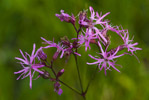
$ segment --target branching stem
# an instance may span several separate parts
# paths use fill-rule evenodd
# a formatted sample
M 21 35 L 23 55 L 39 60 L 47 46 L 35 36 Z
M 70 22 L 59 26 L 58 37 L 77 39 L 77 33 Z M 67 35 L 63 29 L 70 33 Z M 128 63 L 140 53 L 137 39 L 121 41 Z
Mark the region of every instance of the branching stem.
M 62 84 L 70 89 L 76 93 L 82 96 L 82 93 L 81 93 L 70 86 L 64 82 L 62 81 L 61 81 L 58 77 L 56 81 L 58 81 Z M 56 73 L 53 68 L 53 60 L 51 60 L 51 64 L 49 64 L 46 60 L 46 64 L 47 63 L 49 67 L 47 68 L 50 68 L 52 71 L 55 77 L 57 76 Z
M 92 75 L 91 79 L 89 81 L 86 89 L 84 93 L 86 94 L 88 90 L 91 83 L 95 77 L 98 67 L 98 65 Z

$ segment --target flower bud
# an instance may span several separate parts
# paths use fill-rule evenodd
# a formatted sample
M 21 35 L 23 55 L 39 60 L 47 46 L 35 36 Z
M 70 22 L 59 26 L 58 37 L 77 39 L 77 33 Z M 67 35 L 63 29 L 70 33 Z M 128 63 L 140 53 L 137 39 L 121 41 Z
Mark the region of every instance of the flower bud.
M 76 22 L 75 18 L 76 17 L 72 14 L 70 22 L 74 25 L 75 25 L 75 20 Z
M 59 71 L 56 77 L 58 78 L 59 77 L 63 75 L 64 71 L 64 69 L 63 69 Z
M 57 14 L 54 16 L 58 17 L 61 21 L 69 22 L 67 23 L 72 23 L 74 26 L 75 22 L 75 18 L 73 14 L 71 15 L 73 16 L 68 15 L 70 14 L 64 13 L 64 10 L 59 11 L 61 12 L 61 14 Z
M 41 60 L 45 61 L 47 59 L 47 55 L 44 53 L 42 49 L 41 48 L 38 52 L 38 55 L 37 55 Z
M 61 95 L 63 91 L 62 90 L 60 87 L 62 86 L 58 83 L 60 82 L 56 82 L 54 85 L 54 91 L 58 93 L 60 95 Z
M 44 70 L 43 72 L 45 73 L 40 75 L 45 79 L 48 79 L 52 77 L 50 76 L 49 72 Z
M 53 56 L 53 60 L 56 60 L 59 55 L 60 52 L 56 51 L 54 55 Z
M 85 11 L 81 11 L 79 14 L 79 22 L 77 23 L 81 24 L 79 25 L 84 27 L 87 28 L 90 26 L 84 24 L 84 22 L 90 22 L 89 18 L 88 20 L 87 17 L 87 12 Z
M 60 38 L 63 45 L 68 46 L 69 48 L 70 44 L 69 40 L 67 36 L 63 36 L 65 37 Z
M 86 17 L 87 13 L 86 11 L 80 11 L 79 16 L 79 20 L 83 20 L 87 18 L 87 15 Z

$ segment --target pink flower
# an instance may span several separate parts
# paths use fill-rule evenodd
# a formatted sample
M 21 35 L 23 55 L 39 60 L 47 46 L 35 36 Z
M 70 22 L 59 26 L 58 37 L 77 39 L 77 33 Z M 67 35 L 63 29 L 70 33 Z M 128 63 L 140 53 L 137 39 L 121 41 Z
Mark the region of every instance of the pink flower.
M 112 27 L 112 26 L 107 23 L 103 25 L 105 25 L 105 30 L 110 30 L 117 33 L 122 39 L 124 43 L 122 47 L 123 48 L 127 48 L 128 52 L 131 52 L 132 56 L 133 55 L 138 59 L 136 55 L 134 54 L 134 50 L 136 53 L 136 50 L 142 50 L 142 49 L 134 46 L 138 45 L 137 41 L 136 43 L 132 43 L 133 41 L 133 37 L 130 41 L 129 38 L 129 33 L 127 29 L 123 29 L 122 25 L 121 27 L 117 26 Z
M 79 35 L 78 39 L 78 43 L 81 45 L 85 44 L 83 45 L 85 46 L 85 50 L 86 52 L 88 47 L 90 50 L 90 43 L 92 39 L 97 39 L 96 34 L 90 34 L 89 30 L 86 30 L 86 32 L 83 32 L 84 34 Z
M 61 46 L 61 43 L 56 44 L 56 43 L 53 42 L 55 41 L 51 42 L 53 41 L 48 41 L 42 37 L 40 38 L 45 41 L 45 44 L 50 44 L 47 46 L 42 48 L 49 48 L 53 47 L 57 48 L 57 51 L 55 51 L 59 54 L 61 52 L 60 58 L 62 58 L 66 49 L 65 48 L 62 44 Z
M 116 58 L 118 58 L 124 55 L 125 54 L 117 55 L 116 55 L 119 50 L 119 46 L 113 53 L 113 51 L 109 51 L 109 52 L 106 51 L 107 49 L 106 47 L 105 52 L 102 48 L 102 47 L 100 43 L 98 42 L 99 47 L 101 51 L 100 55 L 103 57 L 98 58 L 94 57 L 89 54 L 89 55 L 92 59 L 97 60 L 95 62 L 91 63 L 89 63 L 87 62 L 88 65 L 92 65 L 97 64 L 100 70 L 101 71 L 104 67 L 105 74 L 106 76 L 106 70 L 110 70 L 110 67 L 114 68 L 116 71 L 121 72 L 114 66 L 118 64 L 115 64 L 116 61 L 113 60 Z
M 129 35 L 128 30 L 124 30 L 122 29 L 119 33 L 119 35 L 122 39 L 124 42 L 123 46 L 125 49 L 126 47 L 129 53 L 130 51 L 132 55 L 133 55 L 138 59 L 136 55 L 133 53 L 137 51 L 135 50 L 142 50 L 142 48 L 136 47 L 134 46 L 138 45 L 137 41 L 136 43 L 132 43 L 133 41 L 133 37 L 130 41 L 129 39 Z
M 85 27 L 87 27 L 88 32 L 89 36 L 91 33 L 92 35 L 95 34 L 102 38 L 103 42 L 107 43 L 107 40 L 106 39 L 101 32 L 95 25 L 100 25 L 104 28 L 103 24 L 107 23 L 107 21 L 103 21 L 103 18 L 107 16 L 110 12 L 107 13 L 102 16 L 99 16 L 98 12 L 95 13 L 93 8 L 91 7 L 89 7 L 91 14 L 90 19 L 85 18 L 85 17 L 80 19 L 79 22 L 79 24 Z
M 138 45 L 137 41 L 136 43 L 132 43 L 133 41 L 133 37 L 132 40 L 129 40 L 129 34 L 127 33 L 123 33 L 126 35 L 124 39 L 124 46 L 128 49 L 128 53 L 130 51 L 134 56 L 134 53 L 133 52 L 137 50 L 143 50 L 141 48 L 135 47 L 134 46 Z
M 57 44 L 51 41 L 47 41 L 47 40 L 41 37 L 41 39 L 45 41 L 45 44 L 48 44 L 48 46 L 42 48 L 48 48 L 53 47 L 57 48 L 57 50 L 54 55 L 53 58 L 55 60 L 61 52 L 60 58 L 62 58 L 66 52 L 68 55 L 69 55 L 73 53 L 79 56 L 81 56 L 81 55 L 73 51 L 73 47 L 74 48 L 72 43 L 68 43 L 69 45 L 66 44 L 61 42 Z
M 75 24 L 75 18 L 73 14 L 71 15 L 73 16 L 68 15 L 70 14 L 64 13 L 64 10 L 59 11 L 62 13 L 60 14 L 56 14 L 55 16 L 57 17 L 62 21 L 68 22 L 74 24 Z
M 32 79 L 34 75 L 35 71 L 41 74 L 43 74 L 45 73 L 41 71 L 38 69 L 44 67 L 44 65 L 40 64 L 35 64 L 35 58 L 37 55 L 37 51 L 35 54 L 35 43 L 33 46 L 33 50 L 31 55 L 29 55 L 29 54 L 25 52 L 25 56 L 21 50 L 20 51 L 20 52 L 22 55 L 24 59 L 16 57 L 14 58 L 20 61 L 19 63 L 22 65 L 23 69 L 17 72 L 14 72 L 14 74 L 20 74 L 21 72 L 21 74 L 17 79 L 17 80 L 20 79 L 21 76 L 23 75 L 23 77 L 21 79 L 23 79 L 29 76 L 30 78 L 30 83 L 29 84 L 31 89 L 32 87 Z
M 98 24 L 102 25 L 102 24 L 106 23 L 106 21 L 102 21 L 104 17 L 106 17 L 110 12 L 107 13 L 102 16 L 99 16 L 98 12 L 95 13 L 93 8 L 91 7 L 89 7 L 91 14 L 90 19 L 88 20 L 84 17 L 79 20 L 79 24 L 84 26 L 93 27 Z M 96 15 L 95 16 L 95 14 L 96 14 Z

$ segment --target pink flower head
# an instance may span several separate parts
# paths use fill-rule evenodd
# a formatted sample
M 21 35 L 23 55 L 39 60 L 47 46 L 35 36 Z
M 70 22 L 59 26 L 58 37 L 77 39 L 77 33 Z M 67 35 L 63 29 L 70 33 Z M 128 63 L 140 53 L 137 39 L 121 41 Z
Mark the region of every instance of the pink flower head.
M 136 50 L 142 50 L 142 48 L 134 47 L 139 44 L 136 42 L 137 43 L 132 43 L 133 41 L 133 37 L 130 41 L 129 38 L 129 34 L 128 30 L 124 30 L 123 27 L 121 31 L 120 29 L 118 33 L 119 35 L 122 39 L 124 42 L 124 48 L 127 48 L 128 52 L 132 52 L 130 53 L 135 56 L 137 58 L 134 53 L 134 50 L 136 53 Z
M 95 25 L 100 25 L 104 28 L 103 24 L 107 23 L 107 21 L 103 21 L 103 18 L 106 17 L 109 13 L 109 12 L 102 16 L 99 16 L 98 12 L 95 13 L 93 8 L 91 7 L 89 7 L 91 14 L 90 20 L 89 18 L 88 20 L 84 18 L 85 19 L 80 19 L 79 22 L 80 25 L 87 27 L 86 31 L 87 30 L 88 30 L 88 34 L 95 34 L 99 36 L 97 37 L 101 37 L 101 38 L 105 44 L 106 42 L 107 44 L 107 40 L 106 39 L 101 32 Z
M 102 25 L 103 24 L 107 22 L 108 21 L 103 21 L 103 18 L 107 16 L 107 15 L 111 13 L 109 12 L 107 13 L 102 16 L 99 16 L 98 12 L 96 12 L 96 16 L 94 10 L 92 7 L 89 7 L 91 14 L 91 15 L 89 20 L 85 20 L 85 18 L 80 20 L 79 23 L 80 24 L 84 26 L 93 27 L 98 24 Z
M 128 31 L 126 32 L 124 32 L 120 35 L 124 42 L 124 48 L 127 48 L 128 52 L 132 52 L 130 53 L 135 56 L 138 61 L 139 61 L 139 60 L 135 54 L 133 53 L 137 51 L 135 50 L 142 50 L 142 48 L 134 47 L 139 44 L 136 42 L 137 43 L 132 43 L 133 41 L 133 37 L 130 41 L 129 39 L 129 35 Z
M 127 29 L 123 29 L 122 25 L 121 27 L 117 26 L 112 27 L 112 26 L 107 23 L 103 25 L 105 25 L 105 30 L 110 30 L 117 33 L 122 39 L 124 42 L 123 46 L 121 47 L 123 48 L 127 48 L 129 53 L 130 51 L 132 55 L 133 55 L 138 59 L 136 55 L 135 56 L 134 51 L 139 50 L 143 50 L 141 48 L 135 47 L 134 46 L 138 45 L 137 41 L 136 43 L 132 43 L 133 41 L 133 37 L 130 41 L 129 38 L 129 33 Z
M 57 51 L 55 51 L 59 54 L 61 51 L 61 55 L 60 58 L 62 58 L 66 49 L 65 48 L 62 44 L 61 46 L 61 43 L 56 44 L 56 43 L 53 42 L 55 41 L 51 42 L 53 41 L 48 41 L 42 37 L 40 38 L 45 41 L 45 44 L 50 44 L 47 46 L 42 48 L 48 48 L 53 47 L 57 48 Z
M 110 12 L 107 13 L 102 16 L 99 16 L 98 12 L 95 13 L 93 8 L 91 7 L 89 7 L 91 14 L 90 18 L 88 21 L 86 18 L 82 18 L 79 20 L 79 24 L 83 26 L 93 27 L 98 24 L 102 25 L 103 24 L 107 22 L 108 21 L 103 21 L 103 18 L 107 16 Z
M 64 44 L 61 42 L 57 44 L 51 41 L 47 41 L 47 40 L 41 37 L 42 40 L 44 40 L 46 44 L 50 44 L 47 46 L 42 48 L 48 48 L 53 47 L 57 48 L 57 50 L 54 55 L 53 58 L 56 59 L 61 51 L 60 59 L 61 58 L 64 56 L 64 53 L 68 53 L 70 55 L 72 53 L 77 54 L 75 55 L 81 56 L 81 55 L 75 52 L 73 52 L 72 48 L 73 50 L 73 45 L 71 42 L 69 46 Z
M 128 50 L 129 51 L 133 54 L 135 54 L 133 52 L 137 50 L 143 50 L 141 48 L 135 47 L 134 46 L 138 45 L 137 41 L 136 43 L 132 43 L 133 41 L 133 37 L 132 40 L 129 40 L 129 34 L 127 33 L 126 32 L 127 36 L 124 40 L 124 44 Z
M 78 39 L 78 43 L 81 45 L 84 44 L 85 48 L 85 50 L 86 52 L 88 47 L 90 50 L 90 43 L 92 39 L 97 39 L 96 34 L 90 34 L 89 30 L 86 30 L 86 32 L 83 32 L 84 34 L 79 35 Z
M 32 79 L 34 75 L 35 71 L 41 74 L 43 74 L 45 73 L 41 71 L 38 69 L 44 67 L 44 65 L 40 64 L 35 64 L 35 58 L 37 55 L 37 51 L 35 54 L 35 43 L 33 46 L 33 50 L 31 55 L 29 55 L 29 54 L 25 52 L 25 56 L 21 50 L 20 51 L 20 52 L 22 55 L 24 59 L 16 57 L 14 58 L 20 61 L 19 63 L 22 65 L 23 69 L 17 72 L 14 72 L 14 74 L 20 74 L 21 72 L 21 74 L 17 79 L 17 80 L 20 79 L 21 76 L 23 75 L 22 79 L 26 78 L 28 75 L 30 78 L 30 85 L 29 83 L 31 89 L 32 87 Z
M 114 68 L 116 71 L 121 72 L 114 66 L 118 64 L 115 64 L 116 60 L 115 62 L 114 59 L 124 55 L 125 54 L 117 55 L 116 55 L 119 50 L 119 46 L 113 53 L 113 51 L 109 51 L 109 52 L 106 51 L 107 49 L 106 47 L 105 52 L 102 48 L 102 47 L 100 43 L 98 42 L 99 47 L 101 51 L 100 55 L 103 57 L 99 58 L 96 58 L 92 56 L 89 54 L 89 56 L 93 59 L 98 61 L 92 62 L 94 63 L 89 63 L 87 62 L 88 65 L 91 65 L 98 64 L 98 66 L 100 70 L 101 71 L 104 67 L 105 74 L 106 76 L 106 70 L 110 70 L 110 67 Z
M 64 10 L 59 11 L 61 12 L 61 14 L 57 14 L 54 16 L 58 17 L 61 21 L 69 22 L 73 24 L 75 24 L 75 18 L 73 14 L 71 15 L 73 16 L 68 15 L 70 14 L 64 13 Z

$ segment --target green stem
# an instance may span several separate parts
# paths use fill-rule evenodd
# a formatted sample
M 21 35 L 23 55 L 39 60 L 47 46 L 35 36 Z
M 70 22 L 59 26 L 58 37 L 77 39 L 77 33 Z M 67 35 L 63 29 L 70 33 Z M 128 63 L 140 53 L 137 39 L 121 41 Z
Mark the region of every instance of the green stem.
M 81 79 L 81 77 L 78 64 L 77 58 L 78 57 L 74 54 L 76 65 L 79 79 L 81 90 L 83 94 L 83 87 Z M 78 43 L 78 39 L 79 33 L 81 29 L 81 27 L 79 27 L 78 31 L 75 25 L 73 25 L 75 29 L 75 30 L 77 33 L 77 41 Z M 76 51 L 77 53 L 77 49 L 76 47 Z
M 62 81 L 58 79 L 56 80 L 58 81 L 62 84 L 70 89 L 76 93 L 82 96 L 82 94 L 73 88 L 68 85 Z M 56 78 L 56 75 L 57 77 L 56 73 L 53 68 L 53 59 L 51 62 L 51 66 L 46 60 L 46 62 L 49 66 L 49 67 L 52 71 Z
M 71 87 L 62 81 L 58 79 L 58 81 L 64 85 L 69 88 L 76 93 L 82 96 L 83 95 L 76 90 Z
M 81 78 L 79 69 L 78 64 L 77 57 L 78 56 L 74 55 L 76 64 L 78 74 L 80 85 L 82 93 L 83 93 L 83 88 Z
M 97 67 L 93 73 L 91 78 L 88 83 L 87 87 L 84 93 L 86 94 L 89 88 L 89 87 L 95 76 L 98 68 L 98 65 Z

